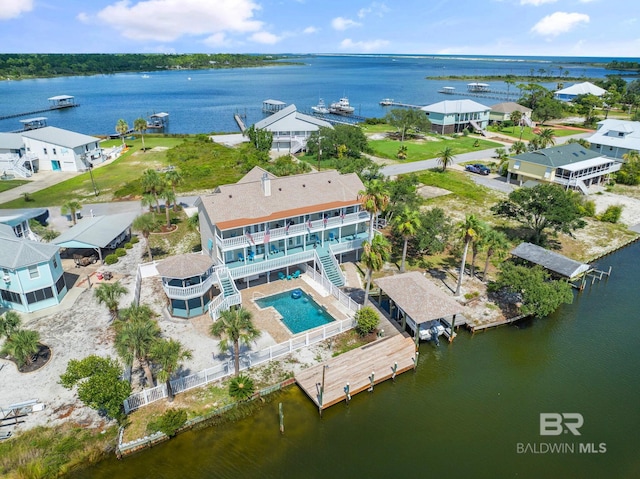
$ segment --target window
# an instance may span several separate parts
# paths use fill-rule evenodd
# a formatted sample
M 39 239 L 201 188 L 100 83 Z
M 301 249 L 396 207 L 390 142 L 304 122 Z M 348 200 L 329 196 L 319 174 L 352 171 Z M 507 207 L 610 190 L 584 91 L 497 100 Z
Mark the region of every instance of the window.
M 4 290 L 0 290 L 0 295 L 4 301 L 15 303 L 18 304 L 22 304 L 22 300 L 19 294 L 11 291 Z
M 58 268 L 57 260 L 54 256 L 53 260 L 53 264 L 52 262 L 54 269 L 56 269 Z
M 53 292 L 51 287 L 47 287 L 42 289 L 26 293 L 27 304 L 31 304 L 49 299 L 53 297 Z
M 40 277 L 40 276 L 37 264 L 33 266 L 29 266 L 28 269 L 28 271 L 30 279 L 36 279 Z
M 516 160 L 513 167 L 514 170 L 520 169 L 521 163 L 521 161 L 520 160 Z
M 59 295 L 66 285 L 64 279 L 64 275 L 61 275 L 59 279 L 56 282 L 56 290 L 58 294 Z
M 53 148 L 52 150 L 52 154 L 55 155 L 57 155 L 57 151 L 56 148 Z

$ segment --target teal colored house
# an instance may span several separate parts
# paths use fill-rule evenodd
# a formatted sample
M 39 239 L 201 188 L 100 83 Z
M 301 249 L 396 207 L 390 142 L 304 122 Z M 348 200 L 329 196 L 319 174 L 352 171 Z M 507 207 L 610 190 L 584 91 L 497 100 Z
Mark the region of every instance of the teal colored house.
M 0 308 L 10 309 L 22 312 L 32 312 L 59 304 L 67 292 L 58 246 L 34 241 L 16 236 L 11 226 L 0 224 Z
M 424 111 L 431 123 L 431 131 L 441 134 L 450 134 L 459 133 L 466 129 L 473 130 L 483 130 L 487 127 L 490 117 L 491 108 L 471 100 L 464 99 L 462 100 L 447 100 L 422 107 L 421 110 Z

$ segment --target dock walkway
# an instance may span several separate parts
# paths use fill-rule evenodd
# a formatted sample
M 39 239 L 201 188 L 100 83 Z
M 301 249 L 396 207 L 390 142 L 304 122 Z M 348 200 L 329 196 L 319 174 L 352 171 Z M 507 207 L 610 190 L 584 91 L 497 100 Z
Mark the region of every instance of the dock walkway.
M 372 372 L 374 385 L 384 381 L 413 368 L 416 358 L 415 344 L 411 338 L 405 335 L 398 334 L 393 336 L 389 336 L 372 343 L 330 359 L 324 363 L 306 369 L 297 374 L 295 378 L 297 383 L 321 411 L 346 399 L 345 386 L 349 385 L 349 392 L 351 396 L 372 387 Z M 324 391 L 321 396 L 323 377 L 324 368 Z

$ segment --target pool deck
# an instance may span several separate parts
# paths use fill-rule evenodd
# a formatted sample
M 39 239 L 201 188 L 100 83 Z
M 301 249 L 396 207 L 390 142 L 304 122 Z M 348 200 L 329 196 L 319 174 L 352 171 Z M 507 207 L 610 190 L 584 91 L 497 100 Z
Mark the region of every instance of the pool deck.
M 374 385 L 394 377 L 398 374 L 413 369 L 416 358 L 416 350 L 414 341 L 404 333 L 383 338 L 371 343 L 333 358 L 321 364 L 308 368 L 295 375 L 296 382 L 321 411 L 346 399 L 345 386 L 349 383 L 349 392 L 351 396 L 363 391 L 372 389 L 371 379 L 372 371 Z M 321 392 L 324 373 L 324 392 L 321 399 Z M 395 362 L 398 368 L 393 370 Z

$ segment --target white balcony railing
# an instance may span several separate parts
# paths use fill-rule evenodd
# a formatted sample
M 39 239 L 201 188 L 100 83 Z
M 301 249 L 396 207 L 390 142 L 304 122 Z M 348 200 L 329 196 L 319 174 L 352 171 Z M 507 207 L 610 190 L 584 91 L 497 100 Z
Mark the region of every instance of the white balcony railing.
M 273 259 L 257 262 L 234 268 L 228 269 L 233 279 L 239 279 L 271 271 L 298 264 L 304 263 L 313 259 L 315 255 L 315 250 L 311 249 L 311 250 Z
M 163 283 L 163 288 L 167 296 L 172 299 L 177 299 L 186 300 L 201 296 L 209 290 L 216 280 L 215 272 L 208 276 L 203 282 L 193 285 L 183 287 L 177 286 L 172 286 Z
M 345 215 L 343 219 L 339 216 L 335 216 L 327 219 L 325 225 L 325 220 L 321 219 L 312 220 L 309 226 L 309 221 L 289 226 L 289 228 L 283 227 L 270 230 L 270 242 L 285 238 L 302 234 L 312 233 L 338 227 L 345 226 L 368 221 L 369 215 L 367 212 L 362 211 L 353 213 Z M 218 245 L 224 250 L 228 250 L 240 247 L 264 243 L 264 231 L 243 235 L 225 239 L 217 238 Z
M 347 241 L 343 241 L 339 243 L 330 245 L 329 249 L 333 254 L 337 254 L 356 250 L 361 248 L 364 238 L 356 238 L 358 239 Z

